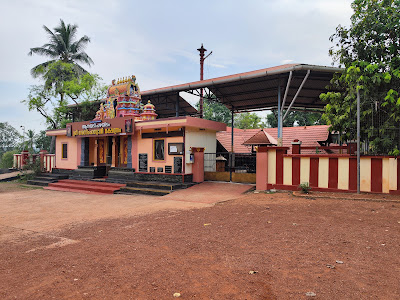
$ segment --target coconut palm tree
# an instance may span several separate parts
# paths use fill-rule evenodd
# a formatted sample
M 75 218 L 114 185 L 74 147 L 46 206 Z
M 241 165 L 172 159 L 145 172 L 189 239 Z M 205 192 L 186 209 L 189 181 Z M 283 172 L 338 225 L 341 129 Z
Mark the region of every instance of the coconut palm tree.
M 54 32 L 44 25 L 43 27 L 49 37 L 49 42 L 40 47 L 31 48 L 28 55 L 32 56 L 34 54 L 50 57 L 51 59 L 32 68 L 31 73 L 34 78 L 46 75 L 47 68 L 50 64 L 59 61 L 72 64 L 77 75 L 80 75 L 87 72 L 79 63 L 83 63 L 91 66 L 93 63 L 92 59 L 83 51 L 91 39 L 85 35 L 76 41 L 76 38 L 78 26 L 69 24 L 66 25 L 62 19 L 60 21 L 60 25 L 54 28 Z
M 35 142 L 35 138 L 36 136 L 34 131 L 32 130 L 28 130 L 26 134 L 27 139 L 26 144 L 26 148 L 31 152 L 29 153 L 34 153 L 34 148 L 33 146 Z

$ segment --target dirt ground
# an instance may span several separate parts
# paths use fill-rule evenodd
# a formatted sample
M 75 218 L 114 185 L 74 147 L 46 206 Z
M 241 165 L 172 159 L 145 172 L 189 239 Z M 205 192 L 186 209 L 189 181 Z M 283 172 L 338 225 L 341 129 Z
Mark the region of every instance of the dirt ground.
M 174 299 L 174 293 L 180 293 L 182 299 L 400 299 L 400 198 L 390 197 L 391 202 L 359 201 L 348 200 L 352 195 L 346 194 L 346 200 L 317 197 L 295 197 L 289 192 L 269 194 L 251 192 L 233 200 L 213 204 L 169 200 L 163 197 L 111 195 L 104 199 L 96 195 L 62 194 L 74 199 L 65 205 L 66 212 L 53 213 L 60 202 L 60 192 L 26 189 L 10 184 L 0 184 L 0 299 Z M 330 197 L 341 198 L 343 194 L 329 194 Z M 46 205 L 37 205 L 40 199 Z

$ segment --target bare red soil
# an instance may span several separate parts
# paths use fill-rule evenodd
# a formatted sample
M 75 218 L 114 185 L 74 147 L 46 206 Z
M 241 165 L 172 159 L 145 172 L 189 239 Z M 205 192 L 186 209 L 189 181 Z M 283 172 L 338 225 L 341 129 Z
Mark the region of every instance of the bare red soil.
M 173 293 L 180 293 L 183 299 L 400 299 L 400 202 L 368 202 L 334 199 L 293 197 L 291 193 L 257 194 L 250 193 L 238 199 L 221 203 L 208 207 L 179 210 L 171 209 L 138 216 L 92 221 L 66 226 L 59 230 L 42 234 L 33 232 L 5 240 L 0 245 L 0 299 L 175 299 Z M 315 293 L 315 297 L 305 296 L 308 292 Z

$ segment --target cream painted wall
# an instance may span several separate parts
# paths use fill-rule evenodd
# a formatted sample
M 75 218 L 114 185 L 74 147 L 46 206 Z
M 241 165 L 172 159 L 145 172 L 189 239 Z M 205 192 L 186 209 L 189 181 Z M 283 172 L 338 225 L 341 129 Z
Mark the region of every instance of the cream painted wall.
M 385 193 L 389 193 L 389 180 L 390 182 L 389 173 L 389 158 L 383 158 L 382 161 L 382 192 Z
M 349 188 L 349 158 L 345 157 L 347 158 L 339 158 L 338 161 L 338 189 L 348 190 Z
M 284 164 L 283 177 L 283 184 L 286 185 L 292 185 L 292 158 L 290 157 L 284 157 L 283 164 Z
M 309 183 L 310 173 L 310 157 L 301 157 L 300 162 L 300 183 L 305 183 L 305 182 Z
M 201 130 L 198 128 L 192 128 L 188 127 L 185 131 L 185 149 L 187 156 L 189 151 L 190 147 L 205 147 L 205 153 L 216 153 L 216 132 L 208 130 Z M 192 164 L 188 163 L 185 163 L 185 174 L 192 173 Z M 205 160 L 205 165 L 207 162 Z M 211 163 L 214 165 L 214 162 Z
M 365 158 L 361 157 L 360 162 L 360 190 L 366 192 L 370 192 L 371 190 L 371 158 Z
M 272 149 L 268 151 L 268 184 L 276 184 L 276 150 Z
M 397 190 L 397 159 L 393 158 L 389 158 L 389 180 L 390 178 L 389 189 L 392 190 Z
M 329 158 L 321 157 L 319 160 L 318 180 L 318 187 L 324 188 L 328 188 L 329 172 Z
M 68 169 L 76 169 L 80 161 L 79 153 L 78 148 L 79 143 L 78 142 L 78 138 L 69 137 L 63 136 L 57 136 L 55 146 L 55 153 L 56 161 L 55 168 Z M 63 142 L 67 144 L 67 158 L 62 160 L 62 146 Z

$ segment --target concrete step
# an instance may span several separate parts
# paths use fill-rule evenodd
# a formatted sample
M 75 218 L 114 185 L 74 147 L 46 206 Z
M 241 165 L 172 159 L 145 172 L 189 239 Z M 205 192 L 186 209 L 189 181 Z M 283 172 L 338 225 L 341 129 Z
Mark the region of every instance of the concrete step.
M 51 178 L 55 178 L 59 180 L 66 179 L 70 178 L 69 177 L 69 175 L 67 174 L 58 174 L 48 173 L 43 174 Z
M 87 185 L 96 186 L 103 187 L 101 186 L 111 187 L 120 188 L 125 186 L 125 184 L 113 183 L 109 183 L 104 181 L 88 180 L 90 181 L 80 180 L 67 179 L 65 180 L 58 181 L 60 182 L 86 186 Z
M 48 186 L 50 183 L 57 182 L 57 180 L 53 181 L 44 180 L 40 180 L 35 178 L 36 179 L 28 180 L 27 183 L 29 185 L 44 186 Z
M 92 194 L 103 195 L 106 193 L 99 192 L 95 192 L 82 189 L 83 190 L 78 189 L 74 189 L 59 187 L 48 186 L 43 188 L 43 189 L 50 190 L 60 191 L 69 192 L 73 192 L 87 194 Z
M 37 176 L 32 180 L 45 181 L 50 182 L 54 182 L 58 181 L 58 179 L 54 177 L 41 176 Z
M 103 194 L 113 194 L 117 190 L 126 185 L 120 184 L 113 184 L 102 182 L 87 181 L 77 180 L 71 180 L 67 179 L 65 180 L 61 180 L 54 183 L 50 183 L 46 189 L 75 192 L 80 192 L 84 191 L 92 193 Z
M 128 187 L 142 188 L 146 188 L 158 190 L 170 190 L 168 191 L 176 190 L 182 188 L 182 184 L 178 183 L 163 182 L 149 181 L 130 181 L 125 185 Z
M 156 189 L 140 187 L 123 187 L 116 191 L 115 194 L 143 194 L 152 195 L 163 196 L 171 193 L 172 191 L 173 190 L 168 190 Z

